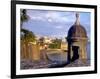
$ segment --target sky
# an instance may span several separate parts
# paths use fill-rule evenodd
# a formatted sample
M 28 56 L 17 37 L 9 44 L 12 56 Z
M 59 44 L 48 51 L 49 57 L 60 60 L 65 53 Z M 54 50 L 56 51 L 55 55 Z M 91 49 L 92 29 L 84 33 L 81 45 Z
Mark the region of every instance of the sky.
M 44 36 L 53 37 L 63 38 L 67 37 L 68 31 L 73 24 L 75 23 L 76 19 L 76 12 L 64 11 L 53 11 L 43 10 L 39 10 L 27 9 L 27 15 L 29 16 L 29 20 L 26 22 L 24 22 L 22 27 L 31 31 L 35 34 L 40 36 Z M 90 38 L 90 23 L 91 25 L 90 21 L 91 17 L 90 19 L 90 13 L 88 12 L 79 12 L 80 20 L 80 24 L 83 25 L 83 26 L 86 30 L 88 38 Z

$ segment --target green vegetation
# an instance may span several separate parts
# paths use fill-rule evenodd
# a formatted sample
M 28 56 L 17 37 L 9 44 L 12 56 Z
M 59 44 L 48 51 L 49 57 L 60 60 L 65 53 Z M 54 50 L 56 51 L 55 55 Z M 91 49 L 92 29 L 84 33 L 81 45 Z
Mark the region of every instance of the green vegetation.
M 27 42 L 32 42 L 36 41 L 34 33 L 33 33 L 30 31 L 26 29 L 23 29 L 22 26 L 23 22 L 25 22 L 29 20 L 29 16 L 27 14 L 27 10 L 25 9 L 21 9 L 21 14 L 20 18 L 21 22 L 21 40 L 24 42 L 29 43 Z
M 22 33 L 23 33 L 21 37 L 21 40 L 28 42 L 35 42 L 36 41 L 35 37 L 36 38 L 33 32 L 29 31 L 25 29 L 21 29 Z
M 28 21 L 29 17 L 27 14 L 27 10 L 25 9 L 21 9 L 21 15 L 20 19 L 21 23 L 21 29 L 24 21 L 25 22 Z
M 27 10 L 25 9 L 21 9 L 21 14 L 20 18 L 21 22 L 21 40 L 24 40 L 22 41 L 29 43 L 27 42 L 32 42 L 37 41 L 35 39 L 35 35 L 30 31 L 26 29 L 23 29 L 22 26 L 23 22 L 25 22 L 29 20 L 29 16 L 27 14 Z
M 61 39 L 57 39 L 57 38 L 54 40 L 52 40 L 52 44 L 49 44 L 49 48 L 54 49 L 60 49 L 61 47 Z

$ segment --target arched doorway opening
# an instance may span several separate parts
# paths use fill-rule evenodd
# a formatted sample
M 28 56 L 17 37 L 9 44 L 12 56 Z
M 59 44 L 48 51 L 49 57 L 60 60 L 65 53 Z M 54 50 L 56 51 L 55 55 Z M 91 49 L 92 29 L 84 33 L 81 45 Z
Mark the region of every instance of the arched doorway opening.
M 74 61 L 79 58 L 79 46 L 72 46 L 73 55 L 72 60 L 73 61 Z

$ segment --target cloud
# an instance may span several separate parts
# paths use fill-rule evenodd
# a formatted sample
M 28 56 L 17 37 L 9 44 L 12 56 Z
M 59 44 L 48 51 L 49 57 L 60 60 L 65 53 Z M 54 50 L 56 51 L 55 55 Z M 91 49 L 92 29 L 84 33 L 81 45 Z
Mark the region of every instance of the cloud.
M 64 22 L 62 23 L 72 21 L 73 19 L 72 20 L 69 16 L 69 18 L 66 16 L 62 16 L 63 12 L 60 12 L 48 11 L 45 16 L 46 19 L 50 19 L 48 21 L 50 20 L 50 22 L 57 22 L 55 23 L 59 22 L 61 23 Z M 67 15 L 67 12 L 66 13 Z
M 64 15 L 65 13 L 64 12 L 52 11 L 48 11 L 34 10 L 28 10 L 28 15 L 29 15 L 31 19 L 35 21 L 35 20 L 38 21 L 44 21 L 50 23 L 61 23 L 72 22 L 73 20 L 72 15 L 69 15 L 69 12 L 66 12 L 66 15 Z M 63 15 L 65 16 L 62 16 Z
M 41 21 L 45 21 L 45 19 L 41 17 L 37 16 L 32 16 L 31 18 L 32 20 Z
M 58 25 L 60 26 L 55 26 L 55 28 L 60 29 L 64 28 L 63 27 L 63 26 Z
M 50 18 L 48 18 L 47 21 L 51 23 L 52 22 L 54 21 Z

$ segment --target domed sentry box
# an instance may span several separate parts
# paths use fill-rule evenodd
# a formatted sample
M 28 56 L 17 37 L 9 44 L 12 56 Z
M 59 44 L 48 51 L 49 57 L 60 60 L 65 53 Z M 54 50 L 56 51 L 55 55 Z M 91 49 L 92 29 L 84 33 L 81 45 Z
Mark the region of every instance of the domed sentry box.
M 80 24 L 79 17 L 79 13 L 76 13 L 76 20 L 74 24 L 75 25 L 71 25 L 73 26 L 69 29 L 67 38 L 68 44 L 68 61 L 73 61 L 77 59 L 81 59 L 82 61 L 86 61 L 87 57 L 87 51 L 86 50 L 88 38 L 87 35 L 85 28 Z

